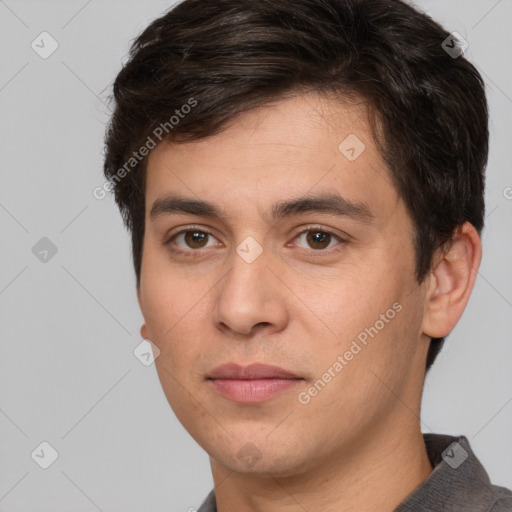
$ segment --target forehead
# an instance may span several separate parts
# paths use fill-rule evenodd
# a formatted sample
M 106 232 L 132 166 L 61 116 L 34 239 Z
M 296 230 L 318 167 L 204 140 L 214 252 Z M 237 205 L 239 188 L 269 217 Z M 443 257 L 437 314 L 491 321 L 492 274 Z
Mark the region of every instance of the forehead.
M 335 145 L 334 149 L 339 150 L 338 146 L 347 136 L 352 135 L 356 137 L 367 146 L 373 142 L 368 120 L 368 104 L 363 100 L 346 100 L 316 93 L 308 93 L 285 96 L 236 116 L 218 134 L 192 142 L 183 144 L 166 141 L 158 145 L 149 156 L 149 165 L 170 147 L 176 149 L 180 146 L 184 155 L 188 149 L 198 157 L 213 153 L 217 154 L 231 144 L 235 144 L 247 153 L 270 158 L 276 154 L 288 153 L 289 158 L 295 156 L 302 160 L 308 156 L 307 149 L 313 146 L 326 149 L 330 153 Z M 233 151 L 222 153 L 223 163 L 235 165 L 242 161 L 241 167 L 246 168 L 247 163 Z
M 368 120 L 367 104 L 361 101 L 343 101 L 311 93 L 288 97 L 238 116 L 218 134 L 197 141 L 185 143 L 163 142 L 154 149 L 148 159 L 146 182 L 146 203 L 148 212 L 154 201 L 166 194 L 178 194 L 193 198 L 209 198 L 234 212 L 258 206 L 261 210 L 282 199 L 314 194 L 338 193 L 352 202 L 367 203 L 384 214 L 398 202 L 398 197 L 390 179 L 389 172 L 374 142 Z

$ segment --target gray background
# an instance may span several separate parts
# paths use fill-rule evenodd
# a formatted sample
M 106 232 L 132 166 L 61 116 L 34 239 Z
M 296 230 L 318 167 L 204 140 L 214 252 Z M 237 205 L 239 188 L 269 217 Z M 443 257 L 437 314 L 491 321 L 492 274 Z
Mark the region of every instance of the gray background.
M 111 196 L 99 201 L 92 196 L 93 187 L 102 186 L 102 141 L 109 110 L 104 104 L 111 84 L 127 52 L 130 40 L 172 4 L 168 1 L 49 1 L 0 0 L 0 149 L 2 184 L 0 191 L 0 223 L 3 249 L 0 254 L 0 512 L 101 511 L 151 511 L 182 512 L 198 506 L 213 485 L 207 455 L 194 443 L 175 418 L 163 395 L 154 366 L 145 367 L 132 352 L 140 342 L 141 314 L 138 310 L 128 237 Z M 491 114 L 491 149 L 487 183 L 487 225 L 483 236 L 484 257 L 474 292 L 465 313 L 427 379 L 422 418 L 424 431 L 466 435 L 495 483 L 512 487 L 512 310 L 512 183 L 511 166 L 512 73 L 510 64 L 512 0 L 444 1 L 423 0 L 417 4 L 470 43 L 466 53 L 486 78 Z M 60 46 L 48 59 L 42 59 L 30 46 L 42 31 L 48 31 Z M 60 455 L 45 471 L 30 456 L 43 440 L 49 442 Z M 31 251 L 42 237 L 50 238 L 58 252 L 43 263 Z

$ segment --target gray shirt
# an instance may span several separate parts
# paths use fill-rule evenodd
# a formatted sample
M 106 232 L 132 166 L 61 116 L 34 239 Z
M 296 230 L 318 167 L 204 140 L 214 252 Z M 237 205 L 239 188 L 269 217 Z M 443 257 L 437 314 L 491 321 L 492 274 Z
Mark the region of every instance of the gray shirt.
M 512 512 L 512 491 L 502 487 L 492 485 L 485 470 L 473 452 L 466 437 L 462 436 L 455 437 L 436 434 L 423 434 L 425 444 L 429 458 L 434 469 L 426 481 L 410 494 L 394 511 L 399 512 Z M 197 512 L 217 512 L 214 489 L 212 490 Z

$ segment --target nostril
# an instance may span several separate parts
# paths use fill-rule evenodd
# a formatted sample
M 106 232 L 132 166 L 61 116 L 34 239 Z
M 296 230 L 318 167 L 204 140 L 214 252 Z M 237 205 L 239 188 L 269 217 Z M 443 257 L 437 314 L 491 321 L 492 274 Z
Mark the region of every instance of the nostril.
M 265 327 L 271 325 L 269 322 L 261 322 L 257 324 L 252 328 L 255 329 L 261 327 Z

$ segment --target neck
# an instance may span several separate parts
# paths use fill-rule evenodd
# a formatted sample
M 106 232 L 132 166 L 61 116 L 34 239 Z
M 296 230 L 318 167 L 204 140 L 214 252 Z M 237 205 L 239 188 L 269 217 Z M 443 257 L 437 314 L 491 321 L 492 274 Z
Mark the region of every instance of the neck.
M 214 459 L 211 460 L 218 512 L 237 512 L 241 510 L 253 512 L 289 512 L 298 510 L 321 510 L 325 512 L 372 511 L 392 512 L 405 498 L 428 478 L 432 470 L 418 421 L 409 415 L 408 421 L 404 418 L 387 428 L 372 428 L 360 437 L 361 441 L 340 453 L 330 454 L 329 461 L 322 461 L 305 471 L 301 468 L 297 475 L 282 477 L 269 474 L 253 474 L 232 472 Z

